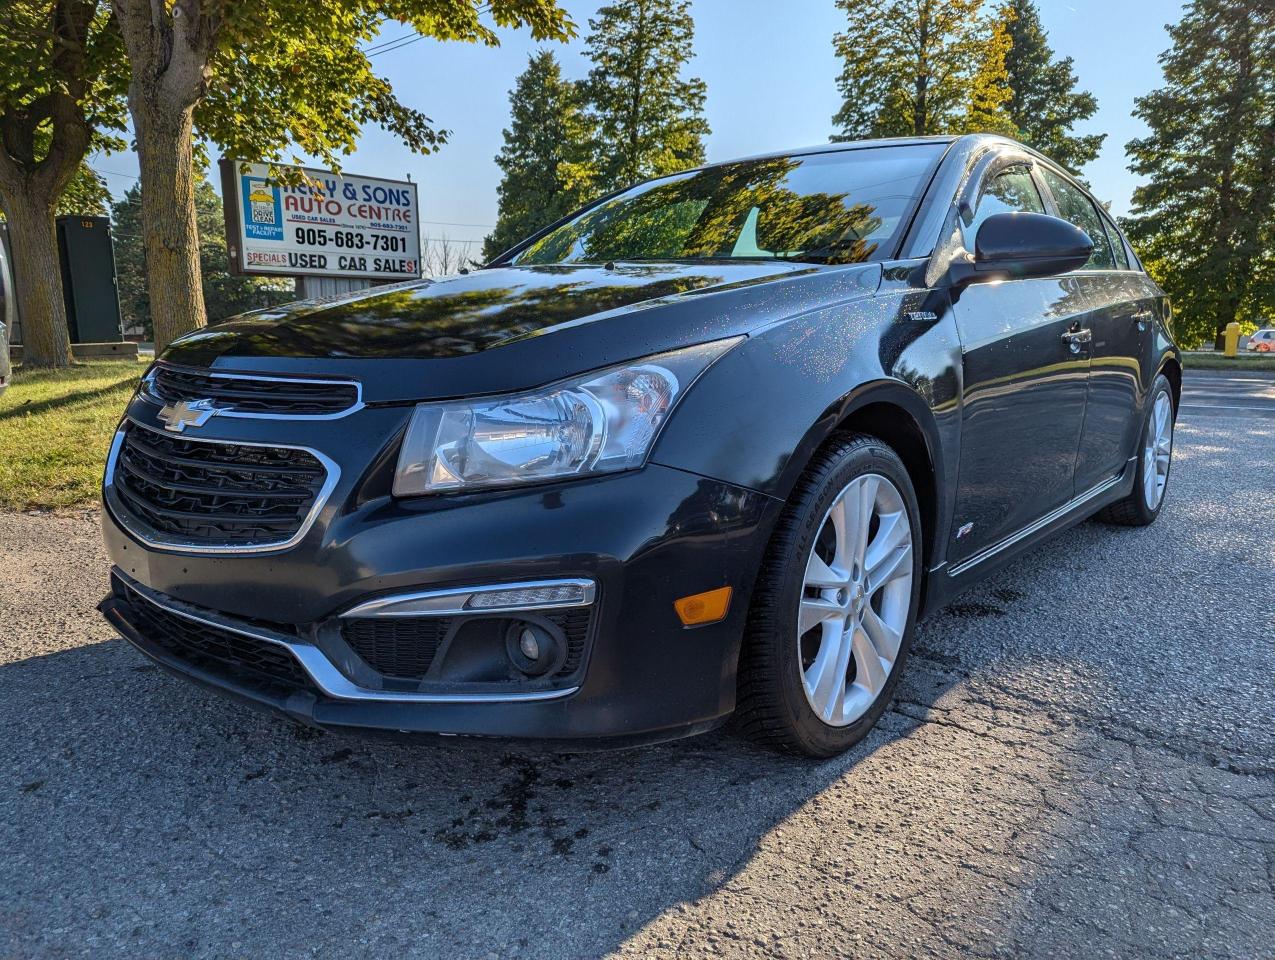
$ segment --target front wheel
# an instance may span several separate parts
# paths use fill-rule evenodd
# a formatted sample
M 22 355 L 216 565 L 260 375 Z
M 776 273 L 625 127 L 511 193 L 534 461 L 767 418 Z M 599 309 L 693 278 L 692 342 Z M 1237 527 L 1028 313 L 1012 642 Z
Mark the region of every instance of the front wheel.
M 1171 465 L 1174 425 L 1174 411 L 1170 384 L 1163 375 L 1158 375 L 1153 384 L 1139 446 L 1138 477 L 1130 494 L 1125 498 L 1102 509 L 1097 516 L 1102 521 L 1119 525 L 1144 526 L 1151 524 L 1159 515 L 1167 488 Z
M 872 436 L 849 436 L 820 451 L 795 490 L 779 522 L 757 583 L 741 662 L 738 719 L 752 738 L 789 751 L 821 758 L 840 754 L 865 736 L 888 705 L 907 656 L 915 625 L 921 575 L 920 520 L 913 486 L 903 463 L 890 447 Z

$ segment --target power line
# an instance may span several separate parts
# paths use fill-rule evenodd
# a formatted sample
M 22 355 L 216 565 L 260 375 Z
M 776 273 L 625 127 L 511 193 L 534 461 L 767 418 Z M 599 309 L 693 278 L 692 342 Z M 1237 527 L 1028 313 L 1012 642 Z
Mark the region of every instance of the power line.
M 114 171 L 97 168 L 90 168 L 97 173 L 105 175 L 119 176 L 129 178 L 136 180 L 140 180 L 139 175 L 118 171 Z
M 496 229 L 494 224 L 451 222 L 422 219 L 418 222 L 434 225 L 438 225 L 477 228 L 484 229 Z

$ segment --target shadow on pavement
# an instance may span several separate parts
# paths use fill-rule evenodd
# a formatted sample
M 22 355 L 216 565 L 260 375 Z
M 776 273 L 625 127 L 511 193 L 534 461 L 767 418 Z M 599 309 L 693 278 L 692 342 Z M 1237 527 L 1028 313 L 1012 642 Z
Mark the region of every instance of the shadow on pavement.
M 130 945 L 146 955 L 259 955 L 374 946 L 424 956 L 594 956 L 609 951 L 658 916 L 716 890 L 753 856 L 760 838 L 898 734 L 886 725 L 846 757 L 818 765 L 765 752 L 728 732 L 632 751 L 568 755 L 529 750 L 511 743 L 426 740 L 406 745 L 325 734 L 230 702 L 165 675 L 119 639 L 13 663 L 0 670 L 0 726 L 8 740 L 3 811 L 13 853 L 0 868 L 0 954 L 48 953 L 95 942 L 98 957 Z

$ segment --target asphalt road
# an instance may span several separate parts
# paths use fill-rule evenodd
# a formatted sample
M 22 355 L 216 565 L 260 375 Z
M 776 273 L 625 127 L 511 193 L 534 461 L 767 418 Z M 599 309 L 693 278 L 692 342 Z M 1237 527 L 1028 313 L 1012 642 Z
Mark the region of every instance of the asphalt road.
M 167 678 L 109 632 L 92 609 L 106 585 L 94 514 L 0 518 L 0 957 L 437 957 L 750 956 L 1275 957 L 1275 494 L 1275 423 L 1235 410 L 1269 403 L 1275 380 L 1251 386 L 1189 380 L 1166 510 L 1155 527 L 1137 531 L 1088 523 L 1062 535 L 924 625 L 898 701 L 876 732 L 849 756 L 820 765 L 774 756 L 727 733 L 622 754 L 554 755 L 498 744 L 379 744 L 314 733 Z

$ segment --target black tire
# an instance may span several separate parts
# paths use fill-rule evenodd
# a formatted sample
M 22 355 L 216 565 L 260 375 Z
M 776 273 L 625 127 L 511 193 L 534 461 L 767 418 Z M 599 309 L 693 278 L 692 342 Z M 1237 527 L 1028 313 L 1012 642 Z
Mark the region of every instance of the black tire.
M 889 704 L 906 663 L 915 628 L 921 581 L 921 524 L 914 488 L 904 465 L 893 449 L 877 438 L 864 435 L 841 435 L 820 450 L 795 488 L 776 527 L 755 588 L 741 656 L 736 721 L 745 734 L 756 741 L 783 751 L 818 758 L 831 757 L 846 751 L 866 735 Z M 893 668 L 875 701 L 863 716 L 846 726 L 826 725 L 807 701 L 802 682 L 797 616 L 802 597 L 806 561 L 832 502 L 853 479 L 866 474 L 879 474 L 890 480 L 900 492 L 907 511 L 912 540 L 912 593 L 906 623 Z
M 1159 515 L 1168 494 L 1168 479 L 1171 474 L 1171 457 L 1165 487 L 1158 501 L 1153 508 L 1147 503 L 1142 475 L 1142 457 L 1152 425 L 1153 414 L 1157 400 L 1161 395 L 1167 396 L 1172 414 L 1177 415 L 1173 404 L 1172 388 L 1166 377 L 1160 373 L 1153 383 L 1146 406 L 1146 412 L 1138 443 L 1138 469 L 1133 489 L 1127 497 L 1103 508 L 1095 516 L 1098 521 L 1114 525 L 1141 527 L 1152 524 Z

